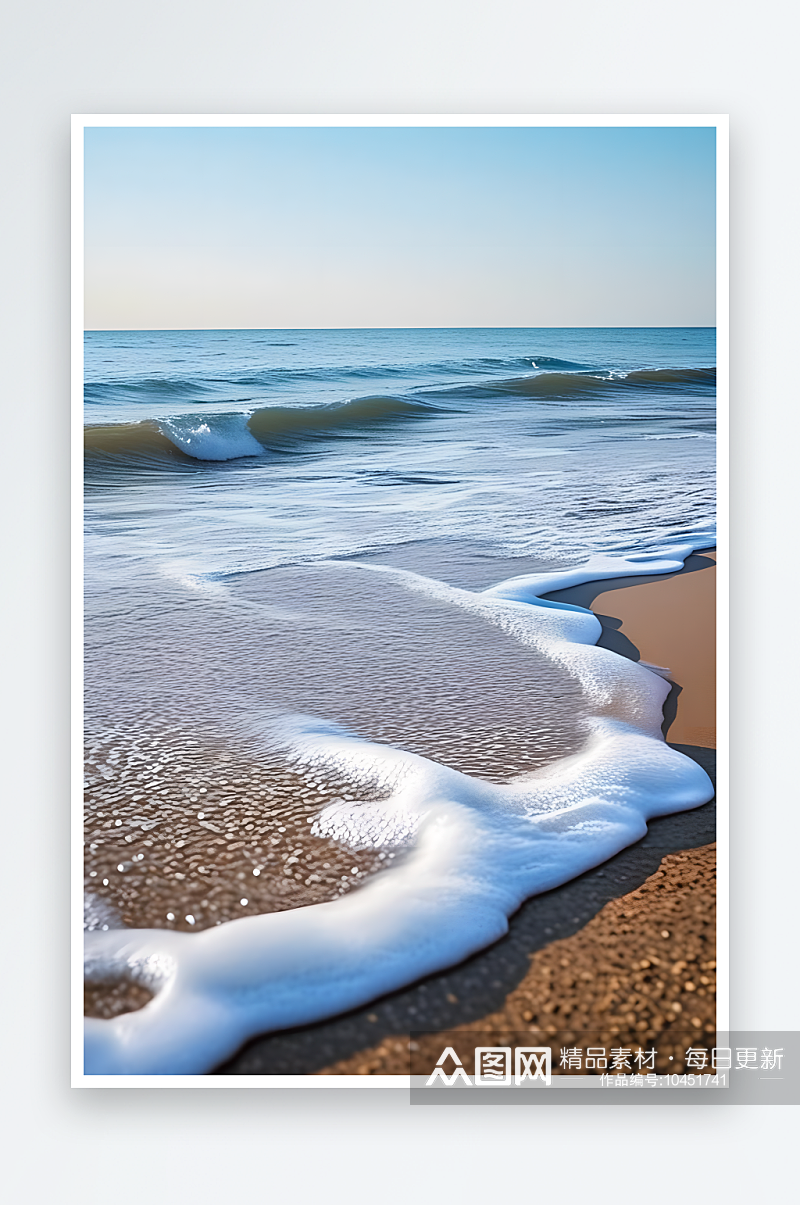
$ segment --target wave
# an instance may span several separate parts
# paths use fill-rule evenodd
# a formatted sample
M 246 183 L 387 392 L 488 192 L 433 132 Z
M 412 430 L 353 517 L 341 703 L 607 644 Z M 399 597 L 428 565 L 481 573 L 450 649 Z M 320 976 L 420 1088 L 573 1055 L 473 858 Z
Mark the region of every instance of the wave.
M 199 422 L 192 415 L 160 421 L 159 425 L 161 433 L 182 452 L 193 459 L 211 461 L 221 461 L 261 455 L 264 450 L 248 428 L 247 416 L 243 414 L 224 414 L 206 418 Z
M 111 400 L 137 400 L 141 398 L 172 400 L 194 398 L 203 399 L 197 395 L 205 395 L 213 392 L 207 379 L 202 380 L 191 378 L 129 378 L 121 380 L 87 382 L 84 386 L 84 401 L 88 404 L 105 403 Z
M 651 380 L 657 383 L 668 383 L 672 382 L 681 384 L 694 382 L 715 385 L 717 372 L 715 365 L 701 368 L 675 368 L 653 369 L 640 369 L 634 370 L 628 374 L 628 379 L 634 382 L 641 380 Z
M 415 421 L 454 412 L 454 405 L 444 406 L 444 399 L 481 401 L 498 395 L 560 400 L 581 397 L 610 397 L 635 391 L 638 397 L 688 391 L 699 396 L 713 396 L 717 370 L 711 369 L 639 369 L 625 374 L 602 376 L 580 372 L 542 372 L 537 375 L 486 382 L 482 384 L 422 391 L 415 396 L 376 395 L 311 406 L 263 406 L 249 412 L 191 413 L 163 419 L 148 419 L 133 423 L 89 425 L 85 428 L 85 448 L 87 459 L 109 463 L 124 460 L 139 463 L 217 461 L 263 456 L 267 451 L 289 451 L 306 441 L 349 430 L 367 430 L 383 423 Z
M 416 379 L 435 374 L 475 374 L 496 367 L 508 370 L 530 368 L 530 360 L 496 361 L 485 359 L 465 362 L 422 363 L 409 365 L 384 364 L 342 367 L 277 367 L 245 373 L 215 376 L 111 380 L 86 383 L 83 400 L 88 404 L 105 404 L 117 401 L 171 400 L 212 401 L 225 397 L 230 390 L 250 390 L 250 398 L 259 391 L 305 384 L 341 383 L 346 389 L 346 381 L 371 381 L 385 379 Z
M 692 439 L 716 441 L 716 435 L 709 432 L 696 431 L 698 432 L 671 433 L 659 434 L 647 434 L 642 436 L 642 440 L 651 441 L 676 440 Z
M 264 407 L 247 414 L 184 415 L 172 418 L 123 424 L 91 425 L 84 428 L 85 454 L 91 460 L 120 460 L 147 461 L 168 459 L 174 461 L 222 461 L 262 455 L 271 447 L 285 449 L 287 443 L 332 432 L 339 428 L 369 427 L 377 423 L 424 418 L 444 413 L 443 409 L 425 401 L 384 396 L 374 396 L 317 406 L 303 407 Z
M 84 387 L 84 399 L 87 404 L 107 403 L 121 400 L 136 401 L 147 399 L 212 401 L 231 389 L 260 390 L 295 384 L 403 378 L 417 380 L 428 376 L 455 375 L 478 375 L 496 370 L 517 371 L 533 369 L 590 371 L 594 366 L 550 357 L 533 355 L 524 357 L 481 357 L 400 363 L 301 367 L 277 366 L 241 373 L 196 376 L 134 377 L 89 381 Z M 274 346 L 293 346 L 287 343 Z
M 544 356 L 533 356 L 531 359 L 531 366 L 537 369 L 545 369 L 552 370 L 557 369 L 581 371 L 590 371 L 594 366 L 584 363 L 573 362 L 552 357 Z
M 648 668 L 595 645 L 602 627 L 592 612 L 539 605 L 541 595 L 568 585 L 623 576 L 677 571 L 694 544 L 660 554 L 594 558 L 578 570 L 513 578 L 478 594 L 407 573 L 409 588 L 446 595 L 457 605 L 476 611 L 564 666 L 579 682 L 593 707 L 592 735 L 583 752 L 508 784 L 492 784 L 399 749 L 365 741 L 310 717 L 301 717 L 282 740 L 304 769 L 336 768 L 357 779 L 380 769 L 382 779 L 395 784 L 388 798 L 334 802 L 317 813 L 313 831 L 358 848 L 377 848 L 388 840 L 404 842 L 404 858 L 340 900 L 234 920 L 196 934 L 165 930 L 94 930 L 86 935 L 85 979 L 106 984 L 125 977 L 145 985 L 156 997 L 139 1010 L 110 1020 L 85 1020 L 86 1074 L 197 1074 L 210 1070 L 255 1034 L 312 1023 L 349 1010 L 459 962 L 505 935 L 510 917 L 528 897 L 552 889 L 604 861 L 645 835 L 649 818 L 700 806 L 714 795 L 710 780 L 697 764 L 666 744 L 659 728 L 669 683 Z
M 602 375 L 584 372 L 543 372 L 538 375 L 484 383 L 482 387 L 489 393 L 502 393 L 545 398 L 563 398 L 580 394 L 605 395 L 617 391 L 625 391 L 635 388 L 638 393 L 658 393 L 690 390 L 704 394 L 713 394 L 716 386 L 716 368 L 636 369 L 626 373 Z
M 186 460 L 176 445 L 165 436 L 155 422 L 145 421 L 137 423 L 118 424 L 99 426 L 88 426 L 84 428 L 84 451 L 88 460 L 128 458 L 147 460 L 168 458 Z
M 254 411 L 249 420 L 250 430 L 259 438 L 266 441 L 272 437 L 304 432 L 310 433 L 323 432 L 347 425 L 367 425 L 388 420 L 404 420 L 431 417 L 443 413 L 442 408 L 423 400 L 377 395 L 323 405 L 307 407 L 265 407 Z

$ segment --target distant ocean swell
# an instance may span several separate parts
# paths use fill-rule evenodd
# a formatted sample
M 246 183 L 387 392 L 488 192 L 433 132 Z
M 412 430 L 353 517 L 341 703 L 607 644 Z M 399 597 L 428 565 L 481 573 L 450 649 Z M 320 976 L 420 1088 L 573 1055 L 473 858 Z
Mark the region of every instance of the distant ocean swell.
M 616 393 L 625 394 L 634 389 L 640 393 L 651 394 L 690 389 L 694 392 L 714 394 L 716 386 L 716 369 L 641 369 L 617 375 L 613 373 L 594 374 L 571 372 L 550 372 L 516 379 L 491 381 L 482 386 L 464 387 L 477 393 L 505 393 L 542 398 L 559 399 L 576 395 L 586 395 L 600 398 Z
M 263 389 L 276 386 L 381 377 L 395 379 L 450 375 L 474 375 L 482 372 L 546 370 L 591 371 L 594 366 L 544 356 L 502 358 L 490 357 L 415 363 L 411 365 L 389 364 L 340 367 L 278 367 L 241 373 L 195 376 L 139 377 L 99 380 L 85 383 L 84 400 L 89 405 L 122 399 L 154 398 L 211 400 L 221 388 Z

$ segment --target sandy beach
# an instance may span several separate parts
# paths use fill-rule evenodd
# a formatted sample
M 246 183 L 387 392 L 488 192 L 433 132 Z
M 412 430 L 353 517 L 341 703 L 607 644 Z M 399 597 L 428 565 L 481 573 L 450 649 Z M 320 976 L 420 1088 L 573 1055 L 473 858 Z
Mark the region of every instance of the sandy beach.
M 460 965 L 332 1021 L 254 1039 L 217 1074 L 407 1074 L 411 1055 L 422 1058 L 449 1032 L 481 1033 L 491 1045 L 513 1032 L 570 1043 L 590 1031 L 596 1042 L 660 1041 L 664 1053 L 714 1029 L 715 916 L 714 873 L 715 810 L 713 801 L 697 809 L 652 821 L 645 838 L 609 861 L 561 887 L 527 901 L 511 921 L 508 936 Z M 678 574 L 590 583 L 551 596 L 595 609 L 605 629 L 599 643 L 629 657 L 668 669 L 674 687 L 665 707 L 666 739 L 714 775 L 714 553 L 692 555 Z M 411 1034 L 430 1034 L 413 1052 Z
M 715 652 L 716 550 L 707 550 L 688 557 L 680 574 L 645 579 L 633 578 L 587 584 L 547 596 L 590 608 L 596 613 L 604 628 L 599 644 L 636 660 L 668 669 L 675 688 L 665 707 L 665 734 L 670 743 L 694 745 L 706 748 L 716 748 L 716 657 Z

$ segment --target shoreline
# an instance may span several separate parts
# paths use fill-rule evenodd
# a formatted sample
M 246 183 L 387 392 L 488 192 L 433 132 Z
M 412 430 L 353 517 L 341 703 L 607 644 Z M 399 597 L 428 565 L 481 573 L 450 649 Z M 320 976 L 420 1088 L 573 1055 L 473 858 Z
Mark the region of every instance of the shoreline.
M 614 1049 L 656 1048 L 655 1071 L 684 1072 L 684 1054 L 689 1045 L 712 1045 L 716 1039 L 716 934 L 714 921 L 716 892 L 716 848 L 713 843 L 695 850 L 667 855 L 639 888 L 608 903 L 586 926 L 568 938 L 555 941 L 530 956 L 528 970 L 497 1011 L 439 1034 L 414 1031 L 410 1039 L 389 1038 L 374 1047 L 317 1072 L 321 1075 L 429 1074 L 446 1044 L 459 1047 L 468 1072 L 474 1046 L 550 1045 L 556 1067 L 560 1048 L 602 1047 L 609 1056 Z
M 461 964 L 347 1014 L 310 1026 L 270 1034 L 252 1040 L 231 1060 L 212 1074 L 408 1074 L 408 1034 L 415 1029 L 437 1034 L 467 1027 L 516 1028 L 521 1023 L 517 998 L 535 957 L 566 939 L 577 940 L 583 962 L 591 961 L 592 942 L 586 951 L 581 934 L 609 907 L 661 873 L 663 858 L 710 845 L 715 840 L 714 800 L 699 808 L 651 821 L 646 836 L 608 861 L 560 887 L 529 899 L 511 919 L 508 935 Z M 555 592 L 545 597 L 584 606 L 601 599 L 603 632 L 598 644 L 630 658 L 669 667 L 675 686 L 665 708 L 668 743 L 696 761 L 714 777 L 713 665 L 691 653 L 693 643 L 708 641 L 709 622 L 713 631 L 713 560 L 706 552 L 689 557 L 683 569 L 672 574 L 610 579 Z M 705 886 L 710 864 L 701 858 L 700 872 L 692 881 L 702 887 L 706 930 L 714 924 L 712 898 Z M 599 963 L 586 971 L 593 981 L 602 972 Z M 700 1020 L 702 1028 L 711 1024 L 707 1005 Z M 700 627 L 705 636 L 696 636 L 699 614 L 704 618 Z M 624 949 L 631 937 L 619 935 Z M 680 926 L 675 940 L 684 940 Z M 604 957 L 597 948 L 594 961 Z M 692 857 L 689 870 L 697 870 Z
M 674 683 L 673 695 L 665 705 L 665 735 L 668 742 L 716 748 L 716 675 L 715 652 L 716 548 L 687 556 L 683 569 L 676 573 L 645 578 L 630 577 L 588 583 L 542 596 L 550 600 L 566 602 L 593 609 L 604 628 L 598 644 L 633 660 L 669 670 L 668 679 Z

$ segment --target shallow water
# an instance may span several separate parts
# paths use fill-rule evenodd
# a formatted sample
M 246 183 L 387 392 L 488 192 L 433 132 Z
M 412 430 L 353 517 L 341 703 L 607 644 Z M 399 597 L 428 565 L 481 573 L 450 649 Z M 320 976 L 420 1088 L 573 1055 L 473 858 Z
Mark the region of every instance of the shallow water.
M 253 723 L 278 724 L 281 715 L 306 714 L 487 781 L 504 782 L 579 750 L 586 738 L 587 701 L 579 681 L 538 651 L 452 599 L 409 589 L 409 578 L 375 571 L 389 567 L 468 590 L 481 590 L 511 575 L 577 563 L 594 550 L 634 550 L 696 537 L 713 518 L 713 331 L 294 331 L 294 332 L 89 332 L 86 337 L 87 420 L 86 728 L 98 749 L 117 751 L 101 776 L 89 769 L 90 924 L 206 925 L 249 910 L 274 910 L 337 895 L 375 868 L 362 850 L 357 857 L 326 845 L 296 855 L 310 872 L 274 867 L 245 827 L 278 827 L 258 811 L 261 789 L 298 840 L 305 831 L 306 797 L 284 761 L 246 738 Z M 238 766 L 237 792 L 229 792 L 230 825 L 236 839 L 215 864 L 213 884 L 198 868 L 211 861 L 202 834 L 172 831 L 177 814 L 192 821 L 187 801 L 219 780 L 218 758 L 233 758 Z M 127 832 L 126 849 L 114 852 L 132 816 L 155 808 L 160 838 L 138 851 L 140 827 Z M 113 813 L 115 835 L 98 846 L 96 825 Z M 143 748 L 159 772 L 141 769 Z M 165 802 L 176 797 L 181 810 L 173 816 Z
M 176 727 L 132 729 L 127 725 L 90 742 L 86 781 L 87 886 L 91 896 L 87 910 L 90 928 L 119 927 L 199 930 L 239 917 L 308 905 L 340 897 L 396 855 L 393 850 L 356 851 L 311 833 L 309 823 L 325 805 L 339 799 L 352 800 L 364 795 L 364 786 L 303 770 L 275 757 L 247 757 L 243 750 L 213 744 L 201 730 Z
M 587 705 L 578 683 L 539 651 L 523 645 L 497 626 L 451 603 L 407 589 L 402 579 L 349 564 L 286 567 L 243 576 L 193 605 L 167 607 L 168 586 L 157 620 L 146 623 L 137 607 L 129 623 L 115 619 L 112 638 L 92 642 L 87 659 L 88 716 L 97 735 L 89 744 L 87 771 L 87 886 L 130 927 L 198 928 L 255 912 L 270 912 L 336 898 L 382 867 L 388 851 L 357 851 L 309 834 L 308 820 L 334 799 L 381 798 L 381 785 L 299 772 L 285 757 L 254 746 L 246 732 L 254 717 L 278 726 L 282 714 L 311 714 L 368 738 L 427 757 L 477 778 L 502 782 L 577 751 L 586 738 Z M 107 924 L 107 915 L 95 907 L 90 927 Z

